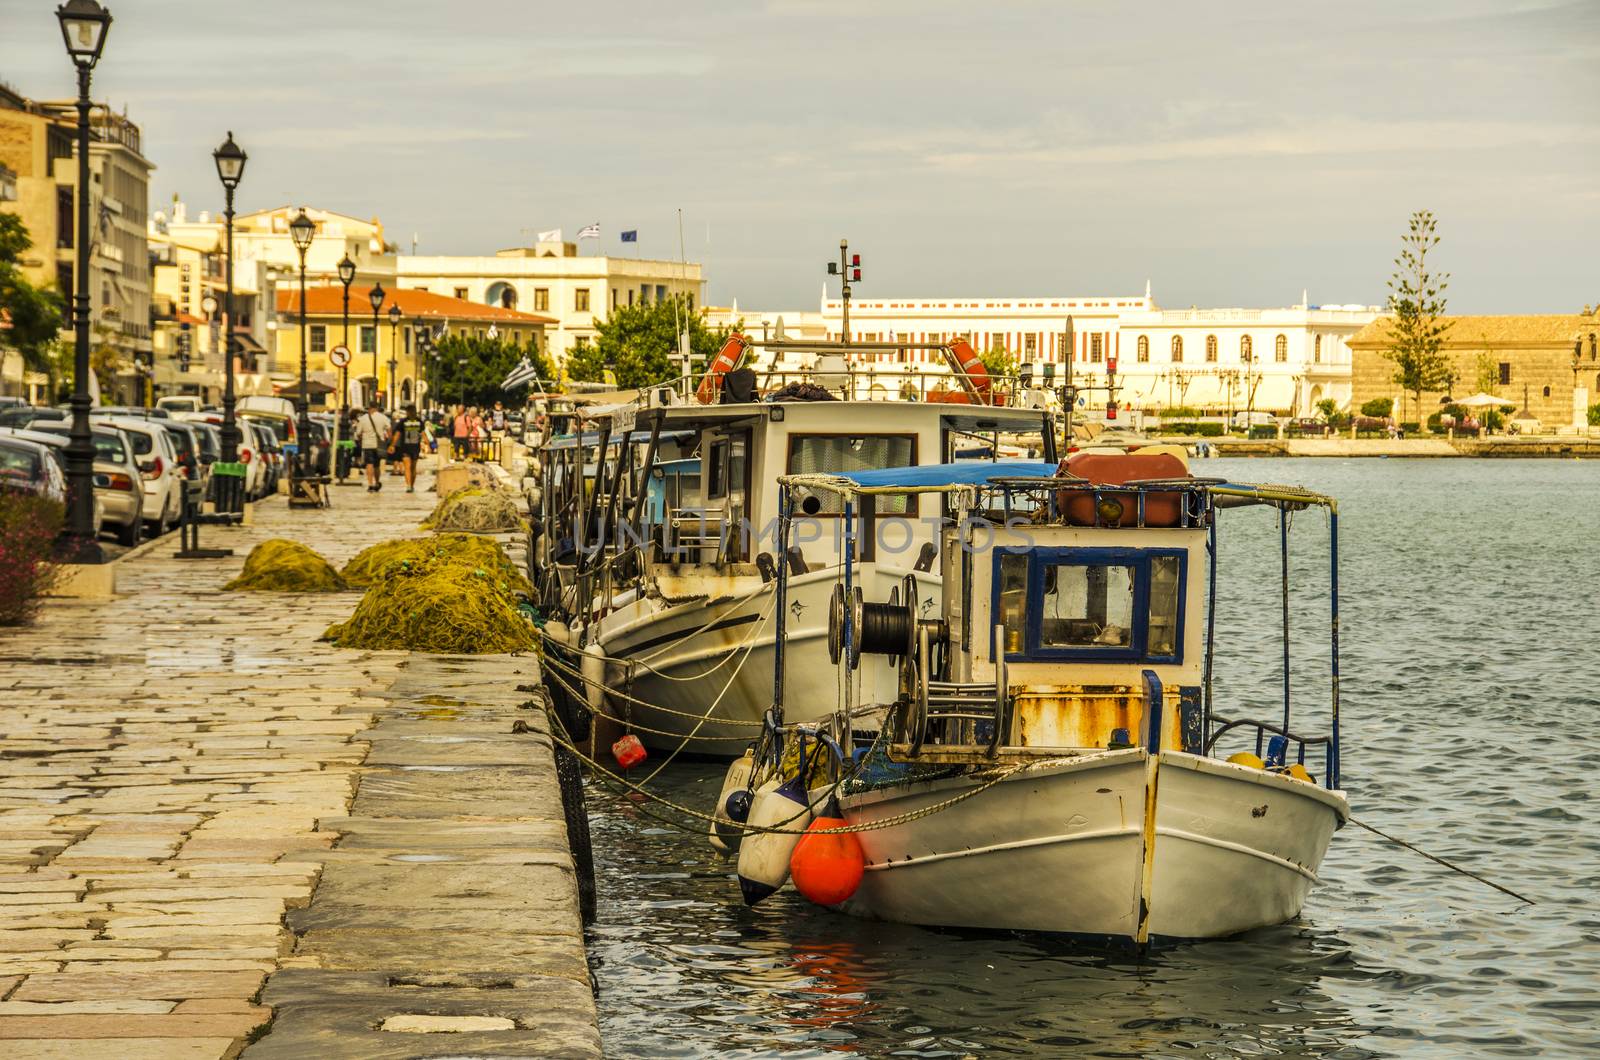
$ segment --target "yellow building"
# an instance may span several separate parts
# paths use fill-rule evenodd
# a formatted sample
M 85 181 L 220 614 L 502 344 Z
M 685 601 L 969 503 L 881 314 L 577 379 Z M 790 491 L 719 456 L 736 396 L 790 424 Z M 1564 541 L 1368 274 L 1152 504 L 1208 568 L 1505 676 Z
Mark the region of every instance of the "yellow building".
M 354 356 L 347 370 L 352 392 L 359 387 L 360 399 L 380 395 L 386 405 L 410 403 L 419 396 L 418 382 L 427 378 L 425 369 L 419 372 L 416 343 L 418 326 L 425 326 L 437 341 L 451 335 L 497 338 L 523 345 L 533 342 L 545 349 L 545 327 L 555 323 L 554 318 L 471 302 L 418 290 L 386 290 L 381 308 L 374 314 L 367 285 L 352 285 L 349 294 L 347 340 L 345 330 L 344 287 L 335 283 L 306 289 L 307 379 L 330 389 L 331 394 L 311 394 L 312 405 L 337 406 L 338 372 L 327 356 L 338 345 L 347 345 Z M 301 344 L 299 290 L 280 287 L 277 293 L 277 347 L 270 372 L 281 390 L 298 385 Z M 399 321 L 391 323 L 390 307 L 399 307 Z
M 1520 417 L 1536 418 L 1545 430 L 1586 432 L 1587 407 L 1600 399 L 1600 312 L 1591 313 L 1586 306 L 1583 314 L 1461 316 L 1440 318 L 1448 324 L 1442 348 L 1454 380 L 1449 397 L 1463 398 L 1481 391 L 1506 399 Z M 1390 317 L 1380 317 L 1347 340 L 1352 354 L 1352 409 L 1373 398 L 1393 398 L 1397 419 L 1420 423 L 1440 407 L 1443 391 L 1424 391 L 1420 406 L 1394 382 L 1395 364 L 1383 355 L 1391 345 Z

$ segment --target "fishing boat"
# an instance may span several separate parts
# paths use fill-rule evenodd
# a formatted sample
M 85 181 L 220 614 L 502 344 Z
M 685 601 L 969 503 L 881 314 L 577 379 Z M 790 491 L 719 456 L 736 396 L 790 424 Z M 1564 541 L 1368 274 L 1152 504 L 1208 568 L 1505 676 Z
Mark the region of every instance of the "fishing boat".
M 717 812 L 734 833 L 740 818 L 791 825 L 744 833 L 738 861 L 747 900 L 759 900 L 782 883 L 784 852 L 815 881 L 813 840 L 837 839 L 824 858 L 848 885 L 825 884 L 813 898 L 849 914 L 920 925 L 1050 932 L 1132 942 L 1217 938 L 1288 920 L 1300 914 L 1332 836 L 1351 816 L 1339 779 L 1337 511 L 1334 500 L 1305 490 L 1195 478 L 1172 452 L 1074 455 L 1051 477 L 993 475 L 979 485 L 961 468 L 893 469 L 779 480 L 789 496 L 831 491 L 838 497 L 848 541 L 864 512 L 895 494 L 940 495 L 962 514 L 940 537 L 944 591 L 932 615 L 879 595 L 844 568 L 845 601 L 833 625 L 841 667 L 852 672 L 873 657 L 895 660 L 897 694 L 877 705 L 847 701 L 827 725 L 793 725 L 783 718 L 788 703 L 809 696 L 817 675 L 792 671 L 776 685 L 775 725 L 752 754 L 744 792 L 734 791 Z M 1214 700 L 1218 515 L 1248 505 L 1277 511 L 1282 559 L 1282 713 L 1255 719 Z M 1291 709 L 1288 532 L 1291 513 L 1316 508 L 1327 511 L 1330 562 L 1328 734 L 1307 735 Z M 830 783 L 795 761 L 792 744 L 809 740 L 814 747 L 841 747 Z M 763 797 L 786 782 L 792 812 L 777 816 Z M 1248 702 L 1276 692 L 1229 683 Z
M 777 570 L 788 574 L 783 632 L 788 663 L 818 677 L 838 672 L 828 652 L 830 606 L 841 578 L 840 511 L 837 495 L 794 487 L 784 555 L 778 556 L 779 478 L 953 462 L 1011 474 L 1045 474 L 1056 466 L 1055 429 L 1048 409 L 1012 407 L 963 341 L 940 345 L 969 386 L 958 401 L 857 400 L 860 389 L 841 370 L 837 400 L 823 382 L 766 400 L 749 387 L 723 385 L 754 341 L 734 335 L 693 396 L 647 393 L 648 404 L 579 409 L 573 431 L 550 440 L 541 451 L 540 536 L 536 567 L 555 654 L 548 671 L 555 693 L 583 698 L 594 712 L 617 720 L 651 748 L 729 758 L 747 746 L 772 702 Z M 940 573 L 936 565 L 940 499 L 905 496 L 885 502 L 852 569 L 857 583 L 878 595 L 914 584 L 918 608 L 931 615 L 940 600 Z M 889 661 L 874 659 L 852 675 L 871 698 L 892 699 L 899 678 Z M 819 681 L 804 705 L 791 704 L 791 721 L 834 714 L 842 692 Z M 811 343 L 833 357 L 842 344 Z

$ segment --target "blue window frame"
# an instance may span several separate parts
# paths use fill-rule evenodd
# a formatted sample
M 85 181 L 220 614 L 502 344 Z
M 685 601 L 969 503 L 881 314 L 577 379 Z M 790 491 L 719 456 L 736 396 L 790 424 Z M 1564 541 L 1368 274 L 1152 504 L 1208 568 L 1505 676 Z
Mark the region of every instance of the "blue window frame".
M 1007 660 L 1139 661 L 1176 664 L 1182 662 L 1188 552 L 1182 549 L 1086 548 L 999 548 L 994 551 L 992 620 L 1005 626 Z

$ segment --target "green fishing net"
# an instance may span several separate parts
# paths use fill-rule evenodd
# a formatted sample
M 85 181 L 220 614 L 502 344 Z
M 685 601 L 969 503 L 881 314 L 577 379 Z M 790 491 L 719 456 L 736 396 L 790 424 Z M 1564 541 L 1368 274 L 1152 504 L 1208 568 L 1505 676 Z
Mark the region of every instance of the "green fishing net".
M 339 573 L 318 553 L 298 543 L 281 539 L 272 539 L 257 545 L 248 556 L 241 575 L 228 583 L 224 588 L 230 591 L 334 592 L 348 588 Z

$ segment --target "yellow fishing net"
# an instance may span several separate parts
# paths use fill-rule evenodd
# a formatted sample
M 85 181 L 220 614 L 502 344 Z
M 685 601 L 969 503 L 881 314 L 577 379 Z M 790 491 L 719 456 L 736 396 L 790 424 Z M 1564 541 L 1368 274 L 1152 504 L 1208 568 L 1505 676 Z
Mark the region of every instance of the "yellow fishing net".
M 519 606 L 518 594 L 531 591 L 526 578 L 513 567 L 496 541 L 464 535 L 443 535 L 432 539 L 386 542 L 357 556 L 349 565 L 356 577 L 369 577 L 369 587 L 349 620 L 328 628 L 323 638 L 347 648 L 420 651 L 447 654 L 484 654 L 532 650 L 537 636 L 529 614 Z
M 272 539 L 257 545 L 248 556 L 241 575 L 227 584 L 225 590 L 242 591 L 331 592 L 344 590 L 347 586 L 335 569 L 316 552 L 298 543 L 281 539 Z
M 495 490 L 471 488 L 456 491 L 441 500 L 421 526 L 426 529 L 472 533 L 491 533 L 508 532 L 526 529 L 526 524 L 517 505 L 518 494 Z

